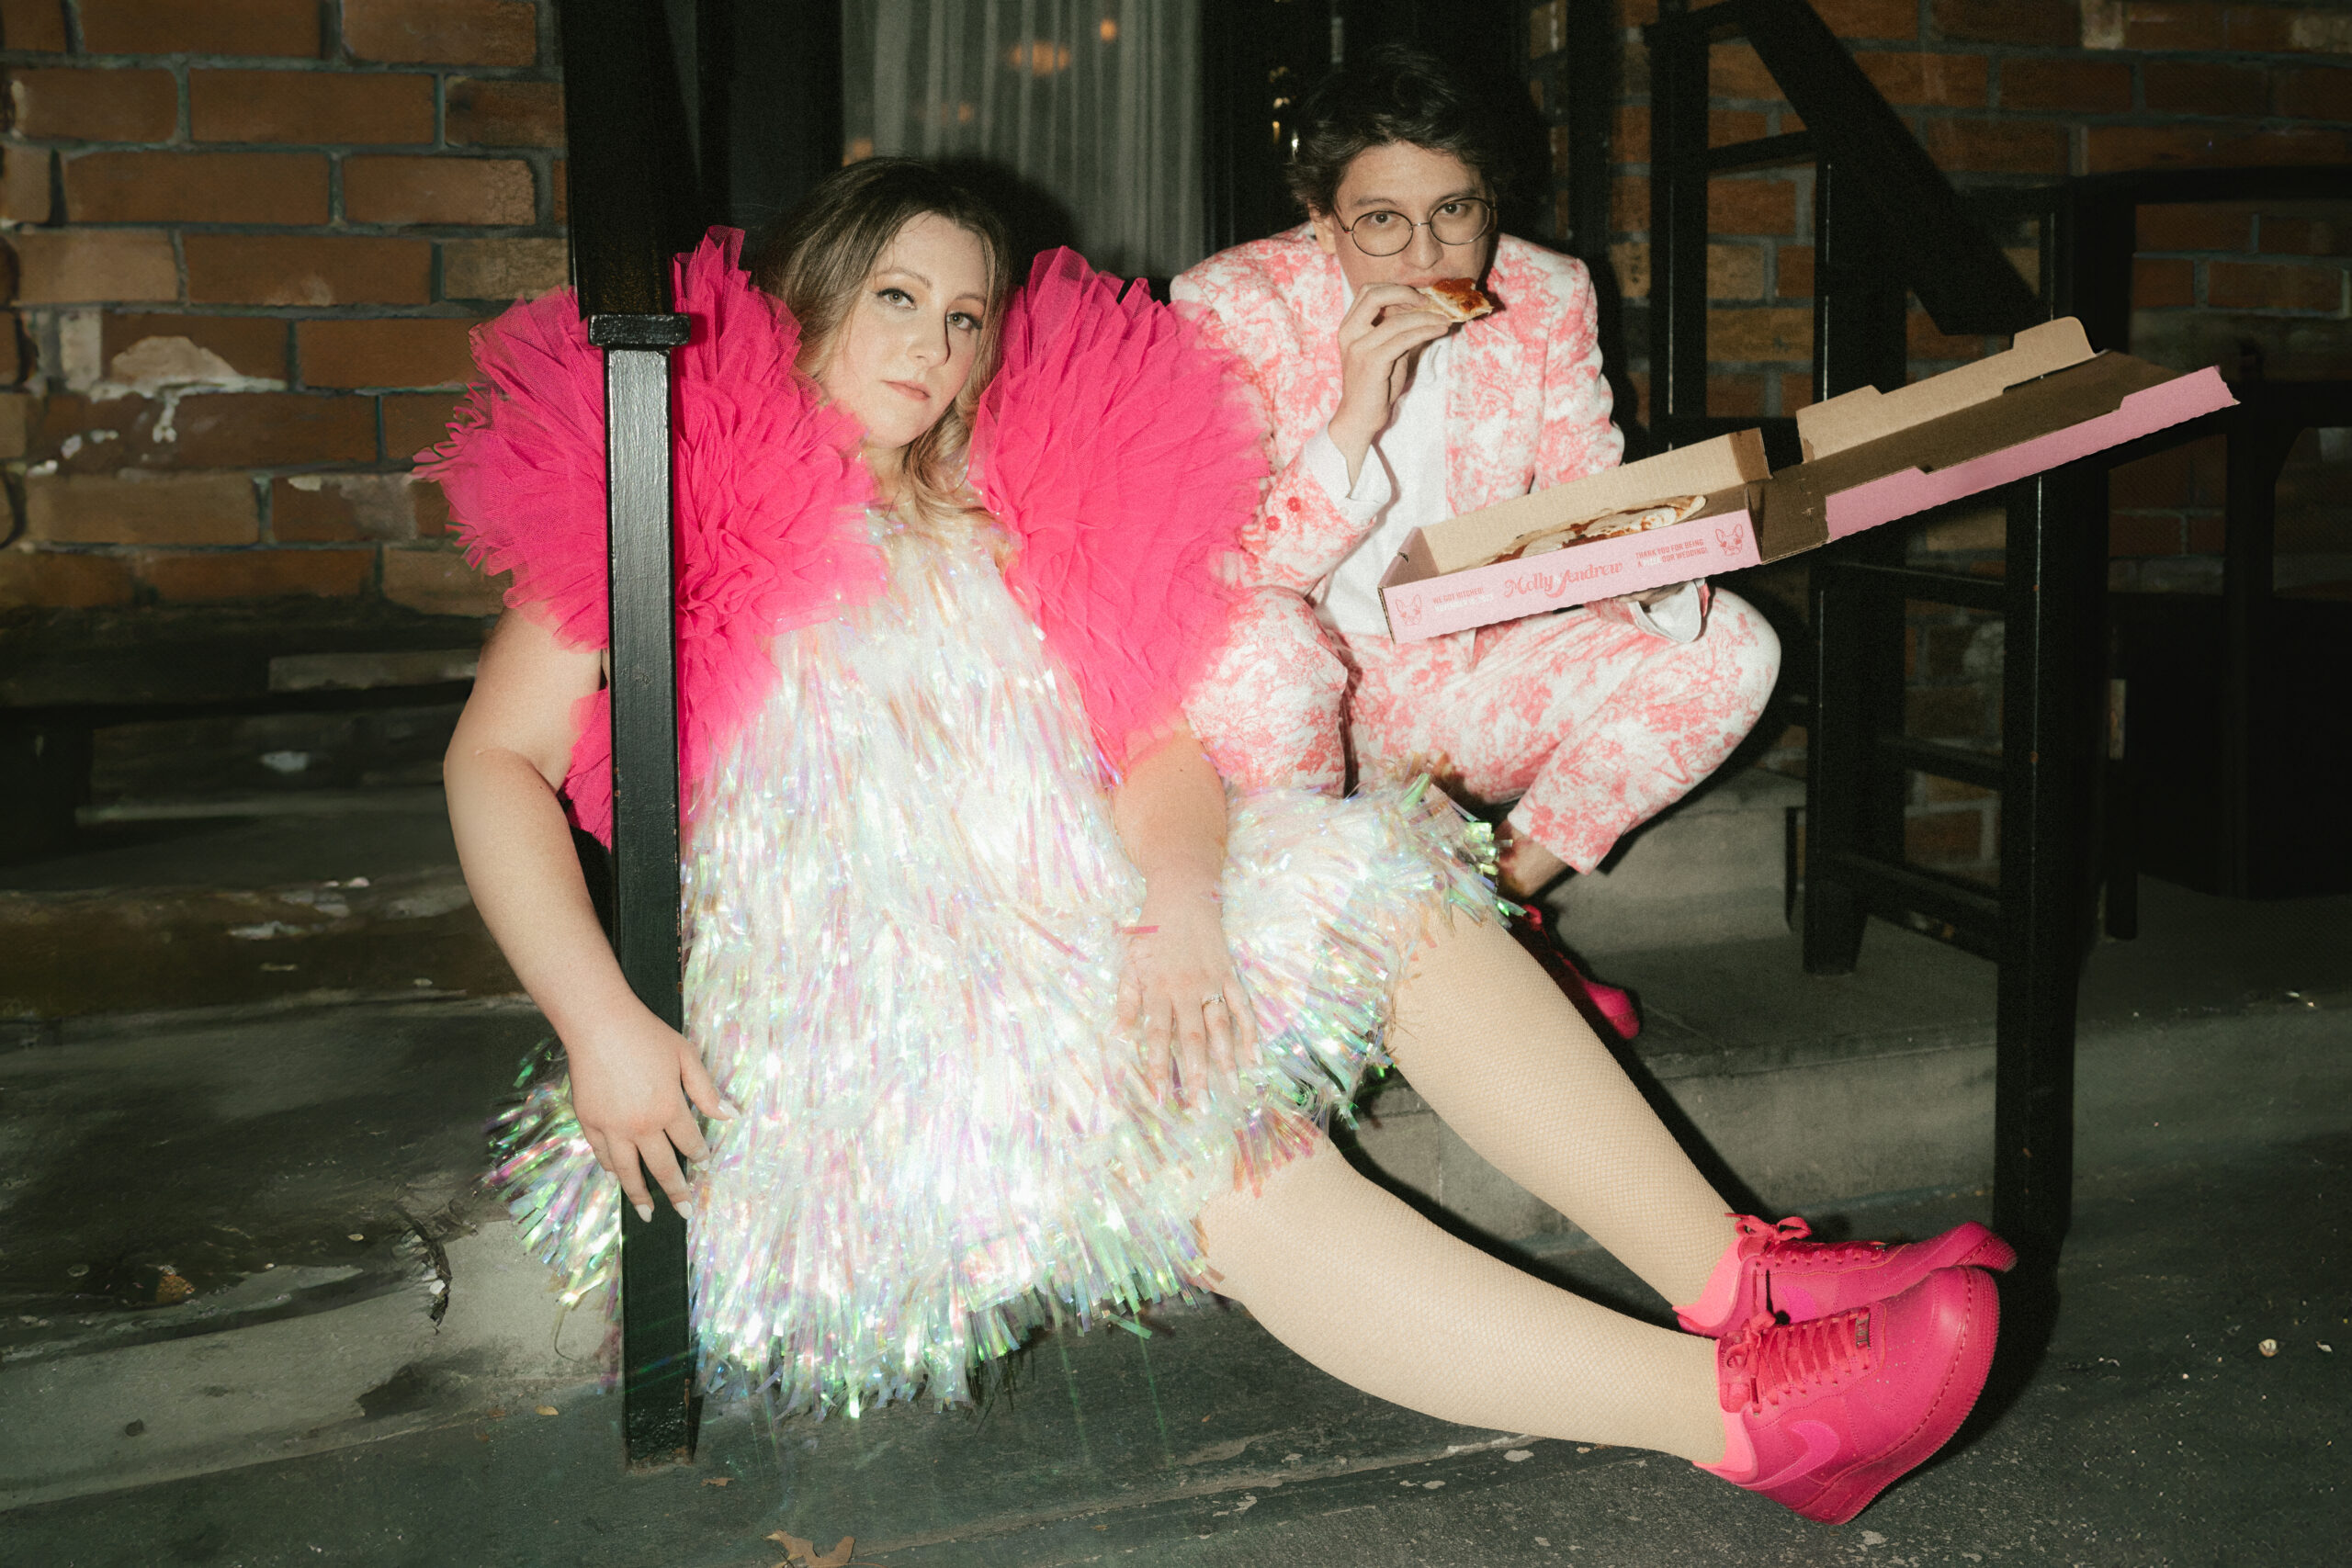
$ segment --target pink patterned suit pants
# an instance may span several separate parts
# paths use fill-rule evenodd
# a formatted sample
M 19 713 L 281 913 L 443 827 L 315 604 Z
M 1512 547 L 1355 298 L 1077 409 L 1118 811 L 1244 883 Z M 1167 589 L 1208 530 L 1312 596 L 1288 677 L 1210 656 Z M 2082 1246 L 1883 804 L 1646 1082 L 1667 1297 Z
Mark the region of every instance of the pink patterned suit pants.
M 1251 593 L 1222 661 L 1188 705 L 1194 728 L 1224 777 L 1245 790 L 1285 785 L 1342 792 L 1351 755 L 1358 767 L 1426 768 L 1475 802 L 1517 801 L 1508 818 L 1513 833 L 1530 836 L 1580 873 L 1592 871 L 1623 833 L 1680 797 L 1714 769 L 1752 728 L 1770 694 L 1779 670 L 1779 640 L 1764 617 L 1735 594 L 1713 591 L 1702 636 L 1681 645 L 1634 626 L 1619 605 L 1586 607 L 1486 628 L 1475 635 L 1407 643 L 1325 632 L 1302 597 L 1283 589 Z

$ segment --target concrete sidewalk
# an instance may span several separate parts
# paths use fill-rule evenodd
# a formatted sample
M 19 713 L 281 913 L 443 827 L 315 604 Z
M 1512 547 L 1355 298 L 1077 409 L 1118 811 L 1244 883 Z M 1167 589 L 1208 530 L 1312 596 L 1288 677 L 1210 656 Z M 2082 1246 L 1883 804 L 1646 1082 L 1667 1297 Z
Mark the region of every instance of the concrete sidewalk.
M 1668 1460 L 1452 1428 L 1368 1401 L 1295 1361 L 1237 1309 L 1159 1313 L 1148 1341 L 1114 1330 L 1043 1339 L 980 1414 L 899 1410 L 772 1431 L 744 1413 L 715 1413 L 693 1470 L 622 1474 L 613 1399 L 595 1392 L 596 1303 L 567 1314 L 470 1184 L 482 1160 L 478 1123 L 543 1023 L 513 1001 L 447 998 L 51 1020 L 0 1050 L 0 1562 L 61 1568 L 140 1563 L 773 1564 L 780 1529 L 889 1564 L 1853 1562 L 2330 1562 L 2344 1465 L 2335 1446 L 2352 1296 L 2338 1213 L 2352 1130 L 2352 898 L 2236 905 L 2150 886 L 2143 940 L 2095 953 L 2083 992 L 2081 1217 L 2057 1281 L 2009 1280 L 2003 1393 L 1959 1449 L 1842 1530 L 1821 1530 Z M 1651 1024 L 1632 1059 L 1732 1192 L 1853 1235 L 1920 1235 L 1984 1209 L 1993 970 L 1911 934 L 1874 926 L 1855 976 L 1804 976 L 1792 937 L 1610 957 L 1604 975 L 1642 987 Z M 1615 1305 L 1659 1317 L 1660 1303 L 1540 1205 L 1513 1194 L 1394 1083 L 1374 1093 L 1360 1152 L 1454 1227 Z M 1914 1171 L 1937 1190 L 1886 1195 Z
M 981 1414 L 890 1410 L 859 1420 L 768 1427 L 740 1412 L 710 1422 L 697 1467 L 628 1476 L 616 1464 L 616 1400 L 584 1391 L 449 1426 L 334 1452 L 0 1514 L 0 1561 L 51 1568 L 344 1563 L 480 1568 L 749 1568 L 782 1558 L 769 1532 L 858 1540 L 857 1560 L 897 1567 L 1035 1568 L 1084 1563 L 1466 1568 L 1527 1563 L 1602 1565 L 1882 1563 L 2238 1564 L 2309 1568 L 2339 1562 L 2352 1456 L 2339 1438 L 2352 1382 L 2345 1201 L 2350 1139 L 2179 1150 L 2173 1160 L 2090 1174 L 2056 1287 L 2055 1333 L 2037 1345 L 2033 1280 L 2004 1283 L 2011 1324 L 1994 1392 L 1954 1447 L 1845 1528 L 1815 1527 L 1665 1457 L 1450 1427 L 1366 1400 L 1295 1360 L 1237 1310 L 1165 1313 L 1148 1342 L 1112 1330 L 1045 1341 Z M 1847 1216 L 1870 1231 L 1927 1228 L 1955 1212 L 1949 1201 L 1870 1206 Z M 1604 1296 L 1639 1290 L 1589 1253 L 1556 1260 Z M 1378 1303 L 1364 1303 L 1365 1333 L 1380 1333 Z

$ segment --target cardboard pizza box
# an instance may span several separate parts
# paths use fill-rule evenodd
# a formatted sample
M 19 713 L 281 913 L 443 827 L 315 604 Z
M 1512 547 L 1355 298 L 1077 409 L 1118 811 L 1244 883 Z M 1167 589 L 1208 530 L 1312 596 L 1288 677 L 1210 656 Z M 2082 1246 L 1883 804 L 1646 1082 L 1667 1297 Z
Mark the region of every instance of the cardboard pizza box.
M 2214 368 L 2182 375 L 2120 353 L 2094 354 L 2073 317 L 2022 331 L 2005 352 L 1886 394 L 1866 388 L 1799 412 L 1798 428 L 1806 460 L 1777 473 L 1697 490 L 1676 481 L 1726 473 L 1707 464 L 1742 460 L 1750 439 L 1760 468 L 1761 443 L 1753 431 L 1691 446 L 1420 529 L 1382 581 L 1393 637 L 1409 641 L 1787 558 L 1884 523 L 2019 479 L 2234 403 Z M 1684 523 L 1646 532 L 1577 542 L 1540 556 L 1495 561 L 1494 553 L 1537 529 L 1536 518 L 1635 508 L 1674 494 L 1705 493 L 1706 506 Z M 1651 467 L 1690 453 L 1689 466 Z M 1617 483 L 1577 493 L 1604 479 Z M 1584 511 L 1590 497 L 1609 506 Z
M 2012 350 L 1888 394 L 1867 388 L 1799 412 L 1797 427 L 1808 460 L 1773 475 L 1757 522 L 1764 559 L 1776 559 L 2041 472 L 2236 403 L 2216 369 L 2210 367 L 2184 375 L 2125 354 L 2093 354 L 2074 318 L 2064 318 L 2020 333 Z
M 1415 640 L 1758 563 L 1757 545 L 1749 521 L 1754 489 L 1770 475 L 1759 430 L 1749 429 L 1686 446 L 1417 529 L 1380 581 L 1393 638 Z M 1687 520 L 1668 526 L 1581 542 L 1512 560 L 1495 558 L 1562 525 L 1693 496 L 1704 497 L 1704 505 Z

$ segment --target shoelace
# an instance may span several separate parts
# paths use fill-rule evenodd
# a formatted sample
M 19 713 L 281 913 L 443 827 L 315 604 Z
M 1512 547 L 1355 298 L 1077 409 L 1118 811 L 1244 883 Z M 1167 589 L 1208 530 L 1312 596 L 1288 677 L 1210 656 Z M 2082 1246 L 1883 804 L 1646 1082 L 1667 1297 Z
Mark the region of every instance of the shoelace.
M 1767 1405 L 1837 1382 L 1873 1366 L 1874 1355 L 1863 1323 L 1870 1309 L 1860 1308 L 1798 1325 L 1781 1326 L 1770 1314 L 1758 1314 L 1742 1331 L 1722 1342 L 1720 1357 L 1722 1408 L 1758 1414 Z
M 1809 1224 L 1802 1218 L 1791 1217 L 1771 1224 L 1752 1216 L 1736 1216 L 1737 1228 L 1743 1236 L 1759 1242 L 1755 1254 L 1763 1256 L 1769 1264 L 1771 1254 L 1784 1248 L 1804 1247 L 1803 1256 L 1809 1260 L 1830 1262 L 1859 1260 L 1883 1253 L 1885 1243 L 1865 1240 L 1829 1243 L 1812 1241 Z

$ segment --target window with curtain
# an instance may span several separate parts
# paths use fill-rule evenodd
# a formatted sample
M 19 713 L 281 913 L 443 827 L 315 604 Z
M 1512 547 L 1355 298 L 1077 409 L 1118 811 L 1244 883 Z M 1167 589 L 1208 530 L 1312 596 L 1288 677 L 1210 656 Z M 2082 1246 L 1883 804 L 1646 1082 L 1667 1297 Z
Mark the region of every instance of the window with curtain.
M 1080 251 L 1097 266 L 1125 276 L 1170 276 L 1201 258 L 1205 248 L 1201 145 L 1199 0 L 844 0 L 842 34 L 845 162 L 879 153 L 989 160 L 1038 187 L 1066 209 Z

